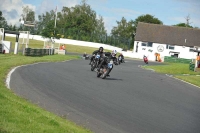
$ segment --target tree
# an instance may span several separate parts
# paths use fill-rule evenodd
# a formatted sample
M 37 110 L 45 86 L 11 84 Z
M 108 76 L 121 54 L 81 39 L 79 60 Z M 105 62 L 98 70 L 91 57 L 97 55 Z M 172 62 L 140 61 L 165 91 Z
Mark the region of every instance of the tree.
M 117 36 L 119 36 L 125 38 L 131 38 L 134 32 L 133 30 L 134 24 L 132 20 L 128 22 L 127 21 L 123 16 L 121 20 L 122 21 L 115 21 L 117 22 L 117 26 L 112 29 L 111 34 Z
M 50 22 L 46 24 L 44 29 L 42 30 L 41 35 L 44 37 L 48 37 L 48 38 L 52 37 L 59 38 L 55 33 L 57 33 L 57 31 L 55 31 L 54 27 L 53 29 L 54 25 L 54 21 L 48 21 Z
M 6 20 L 3 16 L 2 11 L 0 11 L 0 27 L 4 28 L 5 29 L 9 28 L 8 27 L 7 21 Z
M 46 33 L 44 32 L 46 32 L 50 31 L 48 30 L 54 31 L 54 27 L 55 13 L 52 9 L 50 12 L 45 12 L 47 13 L 38 16 L 37 30 L 37 34 L 43 35 L 45 37 L 51 37 L 54 35 Z M 46 35 L 50 35 L 51 36 L 46 36 Z
M 35 12 L 30 8 L 28 7 L 30 6 L 22 6 L 22 11 L 23 13 L 21 15 L 22 18 L 20 18 L 20 22 L 21 20 L 33 22 L 35 21 Z
M 115 39 L 119 39 L 117 40 L 120 41 L 120 42 L 121 43 L 116 45 L 122 45 L 122 43 L 124 48 L 124 45 L 131 45 L 132 48 L 133 44 L 133 43 L 129 41 L 134 40 L 134 22 L 135 21 L 131 20 L 128 22 L 123 16 L 121 20 L 122 21 L 115 21 L 117 22 L 117 26 L 115 28 L 114 26 L 112 30 L 111 31 L 111 35 L 114 36 Z M 123 46 L 119 46 L 121 47 Z
M 30 8 L 28 7 L 30 6 L 22 6 L 22 10 L 23 14 L 22 12 L 21 17 L 19 20 L 20 21 L 24 21 L 24 23 L 34 24 L 35 22 L 35 12 Z M 23 30 L 27 31 L 31 31 L 29 32 L 32 33 L 34 32 L 34 27 L 27 27 L 23 25 Z
M 193 28 L 193 27 L 185 23 L 180 23 L 172 26 L 184 27 Z
M 104 24 L 103 17 L 99 15 L 99 19 L 96 19 L 96 26 L 93 32 L 92 31 L 92 35 L 91 38 L 92 36 L 91 40 L 93 40 L 95 42 L 102 42 L 104 39 L 104 43 L 105 41 L 106 43 L 107 35 Z
M 156 18 L 153 16 L 149 14 L 145 14 L 147 15 L 142 15 L 135 19 L 134 23 L 135 27 L 134 31 L 135 30 L 136 32 L 136 29 L 138 22 L 142 22 L 156 24 L 163 24 L 163 22 L 157 18 Z
M 126 42 L 129 41 L 130 47 L 133 47 L 134 42 L 134 38 L 136 31 L 136 29 L 138 22 L 143 22 L 157 24 L 163 24 L 162 21 L 161 21 L 153 16 L 148 14 L 144 15 L 142 15 L 135 19 L 135 21 L 131 20 L 128 23 L 127 21 L 123 16 L 121 20 L 122 21 L 117 21 L 117 26 L 112 28 L 111 34 L 115 36 L 119 37 Z
M 41 34 L 45 37 L 52 37 L 52 33 L 48 34 L 53 31 L 55 31 L 55 35 L 54 33 L 53 36 L 58 37 L 65 37 L 65 38 L 81 40 L 86 41 L 98 41 L 100 36 L 106 36 L 106 31 L 104 26 L 103 17 L 99 16 L 99 18 L 96 17 L 96 13 L 95 11 L 91 9 L 90 5 L 87 4 L 85 0 L 81 0 L 83 1 L 78 5 L 73 6 L 75 7 L 67 7 L 63 6 L 62 11 L 57 13 L 56 28 L 55 28 L 53 24 L 55 20 L 55 13 L 54 11 L 46 12 L 46 14 L 39 15 L 38 18 L 39 19 L 38 24 L 38 31 L 43 31 L 39 33 Z
M 90 39 L 91 35 L 92 34 L 93 34 L 97 25 L 96 16 L 96 12 L 91 9 L 90 5 L 89 5 L 83 0 L 80 5 L 76 5 L 75 7 L 68 8 L 70 7 L 63 7 L 62 12 L 58 14 L 58 19 L 59 19 L 58 23 L 58 27 L 61 28 L 63 27 L 59 27 L 64 25 L 65 35 L 68 38 L 78 39 L 82 40 L 86 40 Z
M 185 27 L 192 28 L 194 27 L 190 26 L 190 16 L 188 16 L 190 15 L 186 16 L 185 20 L 186 18 L 186 23 L 180 23 L 172 26 Z

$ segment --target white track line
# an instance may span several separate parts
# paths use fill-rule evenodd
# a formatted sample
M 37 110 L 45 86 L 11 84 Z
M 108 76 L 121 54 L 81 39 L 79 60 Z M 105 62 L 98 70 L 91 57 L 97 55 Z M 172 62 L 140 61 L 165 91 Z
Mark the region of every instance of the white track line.
M 193 86 L 199 88 L 200 88 L 199 86 L 193 84 L 183 80 L 175 77 L 172 75 L 170 75 L 166 74 L 166 76 L 176 79 L 183 82 Z
M 15 68 L 21 67 L 19 66 L 14 68 L 8 73 L 6 80 L 6 85 L 9 90 L 10 88 L 10 81 L 12 73 L 17 69 Z
M 53 62 L 40 62 L 32 64 L 23 65 L 15 67 L 7 74 L 6 83 L 7 88 L 10 89 L 10 82 L 12 73 L 18 68 L 24 66 L 33 65 L 41 63 L 53 63 Z M 64 61 L 62 61 L 60 62 L 65 62 L 70 61 L 72 60 L 68 60 Z M 54 64 L 55 63 L 56 63 L 55 61 Z
M 199 86 L 193 84 L 188 82 L 175 77 L 172 75 L 164 74 L 167 76 L 178 80 L 193 86 L 199 88 L 200 88 Z M 140 65 L 137 66 L 143 69 L 146 69 L 141 67 L 143 66 Z M 146 70 L 150 70 L 154 72 L 156 71 L 152 69 L 148 69 Z M 182 74 L 186 76 L 190 74 Z M 200 76 L 200 75 L 196 75 L 196 76 Z

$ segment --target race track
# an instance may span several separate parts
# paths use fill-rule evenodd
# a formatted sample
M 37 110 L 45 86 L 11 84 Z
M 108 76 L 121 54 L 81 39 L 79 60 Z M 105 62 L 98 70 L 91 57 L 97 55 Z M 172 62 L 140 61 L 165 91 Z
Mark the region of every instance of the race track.
M 200 88 L 198 88 L 165 75 L 166 74 L 159 74 L 149 70 L 145 70 L 137 66 L 140 65 L 144 65 L 143 61 L 131 60 L 118 66 L 115 66 L 110 75 L 112 76 L 105 79 L 97 78 L 95 72 L 90 71 L 89 61 L 85 60 L 71 60 L 71 61 L 52 63 L 42 63 L 20 67 L 15 70 L 11 75 L 10 88 L 17 94 L 46 109 L 47 110 L 73 121 L 78 124 L 88 128 L 97 133 L 191 133 L 200 133 Z M 158 65 L 160 63 L 149 63 Z

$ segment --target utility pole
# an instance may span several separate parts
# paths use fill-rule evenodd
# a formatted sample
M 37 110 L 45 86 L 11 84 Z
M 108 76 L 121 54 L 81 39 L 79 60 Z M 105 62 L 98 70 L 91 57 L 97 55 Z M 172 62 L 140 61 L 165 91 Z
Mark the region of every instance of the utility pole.
M 55 19 L 54 32 L 54 38 L 55 36 L 55 31 L 56 27 L 57 15 L 57 7 L 56 5 L 55 14 Z

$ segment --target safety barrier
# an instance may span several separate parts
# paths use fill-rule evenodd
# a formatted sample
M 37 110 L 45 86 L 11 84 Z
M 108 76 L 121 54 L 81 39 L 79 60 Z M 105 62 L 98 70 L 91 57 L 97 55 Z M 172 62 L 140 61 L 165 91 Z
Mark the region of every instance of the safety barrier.
M 24 53 L 25 56 L 37 56 L 50 55 L 54 55 L 54 49 L 39 49 L 25 48 Z
M 178 63 L 183 63 L 188 64 L 193 60 L 189 59 L 179 58 L 166 56 L 164 58 L 164 62 Z
M 3 47 L 1 43 L 0 46 L 0 54 L 3 53 L 3 48 L 1 47 Z
M 191 62 L 189 64 L 189 70 L 194 71 L 195 69 L 195 64 Z

